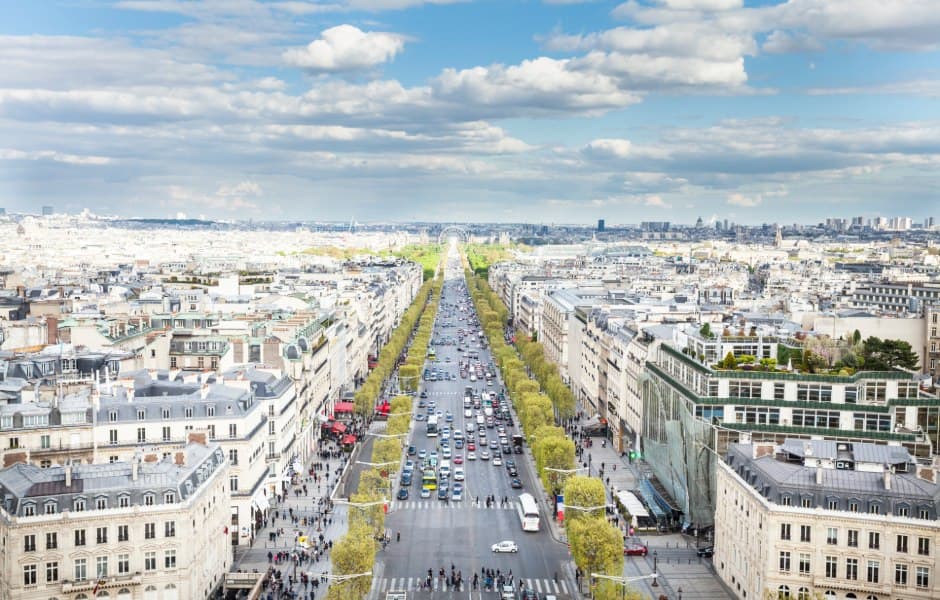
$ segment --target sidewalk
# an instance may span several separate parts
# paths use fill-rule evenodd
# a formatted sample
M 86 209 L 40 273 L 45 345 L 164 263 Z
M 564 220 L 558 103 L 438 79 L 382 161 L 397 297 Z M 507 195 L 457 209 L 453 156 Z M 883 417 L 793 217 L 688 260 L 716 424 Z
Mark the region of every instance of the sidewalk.
M 301 598 L 306 599 L 326 597 L 327 583 L 321 581 L 318 588 L 313 585 L 314 575 L 330 573 L 329 544 L 344 534 L 347 527 L 346 506 L 338 505 L 329 511 L 327 501 L 348 459 L 345 455 L 340 458 L 322 459 L 318 456 L 307 466 L 308 471 L 294 477 L 297 485 L 289 486 L 288 492 L 279 501 L 271 499 L 268 517 L 251 546 L 236 546 L 232 571 L 280 573 L 281 586 L 277 596 L 271 584 L 266 586 L 261 598 Z M 301 549 L 296 542 L 298 536 L 307 536 L 313 546 L 306 550 Z M 314 472 L 321 480 L 317 484 L 308 473 L 314 462 L 322 466 Z M 307 585 L 302 582 L 301 574 L 309 574 Z M 283 553 L 283 560 L 278 560 L 278 553 Z M 307 495 L 303 490 L 303 485 L 307 486 Z

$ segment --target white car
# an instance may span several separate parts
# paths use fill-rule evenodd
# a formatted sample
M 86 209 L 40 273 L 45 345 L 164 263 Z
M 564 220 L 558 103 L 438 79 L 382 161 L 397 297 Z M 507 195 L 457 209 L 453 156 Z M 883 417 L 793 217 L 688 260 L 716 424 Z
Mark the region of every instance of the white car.
M 453 478 L 456 481 L 465 481 L 465 473 L 463 467 L 456 467 L 454 471 Z
M 476 460 L 477 457 L 475 452 L 471 451 L 467 453 L 466 458 L 468 460 Z
M 488 460 L 490 459 L 490 455 L 489 451 L 485 450 L 483 450 L 480 455 L 481 460 Z
M 495 466 L 500 466 L 503 464 L 500 456 L 498 454 L 494 456 L 492 460 L 492 464 Z
M 471 418 L 473 415 L 472 410 L 468 408 L 464 412 L 465 418 Z
M 491 550 L 495 553 L 514 553 L 518 552 L 518 546 L 514 541 L 506 540 L 492 545 Z

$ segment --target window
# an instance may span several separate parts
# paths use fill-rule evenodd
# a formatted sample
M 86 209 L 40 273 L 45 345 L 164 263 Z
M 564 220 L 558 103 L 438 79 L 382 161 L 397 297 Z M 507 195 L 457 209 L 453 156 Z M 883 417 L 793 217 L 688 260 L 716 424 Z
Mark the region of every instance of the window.
M 781 498 L 781 505 L 786 506 L 791 506 L 792 503 L 791 498 L 789 495 L 783 495 Z
M 144 553 L 144 567 L 145 571 L 155 571 L 157 567 L 156 566 L 156 552 L 150 551 Z
M 24 584 L 26 586 L 32 586 L 37 584 L 37 565 L 33 564 L 23 566 Z
M 145 539 L 155 539 L 155 523 L 145 523 Z
M 138 409 L 137 412 L 137 420 L 141 421 L 145 420 L 146 417 L 146 413 L 144 409 Z
M 176 568 L 176 550 L 167 550 L 164 552 L 165 566 L 166 569 L 171 569 Z
M 85 499 L 79 498 L 74 500 L 74 511 L 79 512 L 85 511 L 86 507 Z
M 846 579 L 851 580 L 858 580 L 858 558 L 846 558 Z
M 211 417 L 216 415 L 215 414 L 215 406 L 209 404 L 206 408 L 206 415 Z
M 36 547 L 35 536 L 34 534 L 29 534 L 24 536 L 24 552 L 32 552 L 36 551 Z
M 929 567 L 922 566 L 918 566 L 916 569 L 916 588 L 929 588 Z
M 880 532 L 869 532 L 869 549 L 880 549 Z
M 36 512 L 35 511 L 36 508 L 34 504 L 25 504 L 24 507 L 24 516 L 35 516 Z
M 238 476 L 234 475 L 233 475 L 231 476 L 230 477 L 230 492 L 234 492 L 238 491 Z
M 215 427 L 214 423 L 207 426 L 208 432 L 208 436 L 210 440 L 214 440 L 216 436 Z
M 116 429 L 113 429 L 109 430 L 109 443 L 112 445 L 116 445 L 118 442 L 118 430 Z
M 918 518 L 923 519 L 925 520 L 930 518 L 930 513 L 929 509 L 925 508 L 919 508 L 918 511 Z
M 827 530 L 827 544 L 834 545 L 838 544 L 838 528 L 830 527 Z
M 103 578 L 108 576 L 108 556 L 97 556 L 96 559 L 96 576 L 99 578 Z
M 58 546 L 57 541 L 57 532 L 46 532 L 46 549 L 48 550 L 57 549 Z
M 96 530 L 96 540 L 98 544 L 106 544 L 108 540 L 108 527 L 97 527 Z
M 74 531 L 74 546 L 86 546 L 86 537 L 84 529 L 79 529 Z
M 163 426 L 162 429 L 162 440 L 165 442 L 169 442 L 171 439 L 171 428 L 168 426 Z
M 228 430 L 229 432 L 229 438 L 237 438 L 237 424 L 232 423 L 234 424 L 229 424 Z
M 45 566 L 46 566 L 46 583 L 53 583 L 57 582 L 59 578 L 58 569 L 58 562 L 54 561 L 52 562 L 47 562 Z
M 800 525 L 800 542 L 811 542 L 811 526 L 807 525 Z
M 848 505 L 848 510 L 851 512 L 858 512 L 858 506 L 859 506 L 857 501 L 850 501 Z
M 142 427 L 138 427 L 140 428 L 137 428 L 137 441 L 138 443 L 142 443 L 146 441 L 146 428 Z
M 825 556 L 825 578 L 837 578 L 837 557 L 833 556 Z
M 897 542 L 896 551 L 900 553 L 908 553 L 908 535 L 897 535 Z
M 845 389 L 844 398 L 844 402 L 850 404 L 856 404 L 858 397 L 858 388 L 853 386 L 847 386 Z
M 785 400 L 785 384 L 781 383 L 774 383 L 774 400 Z
M 42 449 L 48 449 L 51 447 L 51 443 L 50 436 L 48 435 L 41 435 L 40 440 L 40 444 Z
M 144 495 L 144 504 L 148 506 L 150 506 L 154 505 L 154 501 L 155 499 L 154 494 L 150 493 Z
M 881 514 L 881 508 L 879 504 L 872 502 L 869 506 L 869 513 L 872 514 Z
M 123 495 L 119 497 L 119 507 L 125 508 L 130 506 L 130 497 L 125 495 Z
M 897 509 L 897 516 L 904 517 L 909 517 L 910 515 L 910 508 L 905 506 L 899 506 Z
M 166 420 L 170 419 L 170 414 L 171 412 L 169 408 L 162 408 L 162 419 Z
M 175 521 L 165 521 L 165 537 L 175 537 Z
M 185 406 L 184 413 L 185 418 L 189 419 L 193 418 L 193 408 L 191 407 L 186 407 Z
M 169 504 L 173 504 L 175 501 L 175 496 L 174 492 L 166 492 L 164 495 L 164 503 Z
M 129 529 L 127 525 L 118 525 L 118 542 L 124 542 L 128 541 L 129 537 Z
M 908 581 L 908 566 L 904 564 L 896 564 L 895 571 L 895 584 L 901 586 L 906 586 Z
M 236 466 L 238 465 L 238 449 L 230 449 L 228 454 L 231 465 Z
M 867 581 L 870 583 L 879 583 L 880 562 L 876 560 L 869 560 L 867 564 Z
M 929 556 L 930 554 L 930 538 L 920 537 L 918 540 L 918 555 Z
M 791 557 L 790 552 L 785 551 L 781 551 L 779 557 L 779 570 L 782 572 L 789 572 L 790 570 Z
M 117 558 L 118 570 L 118 574 L 125 574 L 129 573 L 129 554 L 120 554 Z
M 847 545 L 850 547 L 858 547 L 858 534 L 859 534 L 858 530 L 848 530 Z
M 103 510 L 107 508 L 107 498 L 97 498 L 96 501 L 96 509 L 101 510 Z
M 87 560 L 84 558 L 79 558 L 74 560 L 74 581 L 79 582 L 87 580 Z
M 810 497 L 805 497 L 801 498 L 801 506 L 804 508 L 811 508 L 813 505 L 812 498 Z
M 801 553 L 799 556 L 799 570 L 800 574 L 809 574 L 811 571 L 811 555 L 808 553 Z
M 108 460 L 109 464 L 113 464 L 119 462 L 119 457 L 116 455 L 110 455 Z
M 780 585 L 778 588 L 778 598 L 788 599 L 791 597 L 789 587 L 785 585 Z
M 171 356 L 170 359 L 170 364 L 171 368 L 177 368 L 177 357 L 175 356 Z

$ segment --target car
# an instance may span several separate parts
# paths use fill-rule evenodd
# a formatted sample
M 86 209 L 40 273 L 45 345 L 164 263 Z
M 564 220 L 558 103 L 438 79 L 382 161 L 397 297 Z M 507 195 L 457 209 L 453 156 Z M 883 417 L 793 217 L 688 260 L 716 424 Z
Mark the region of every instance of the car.
M 438 493 L 437 495 L 439 500 L 448 500 L 448 489 L 446 485 L 442 485 L 438 487 Z
M 469 452 L 468 452 L 466 457 L 468 461 L 469 460 L 476 460 L 477 456 L 476 456 L 475 452 L 471 451 Z
M 510 540 L 505 540 L 494 544 L 491 547 L 491 551 L 495 553 L 518 553 L 518 546 L 514 541 Z
M 455 482 L 453 485 L 452 490 L 455 492 L 463 492 L 464 488 L 464 487 L 463 483 L 459 482 Z
M 446 421 L 449 422 L 453 422 L 454 418 L 451 412 L 449 411 L 447 411 L 445 418 Z
M 708 558 L 713 557 L 714 553 L 714 546 L 710 545 L 699 549 L 697 551 L 698 556 Z
M 424 399 L 420 400 L 419 399 L 418 408 L 425 408 L 426 406 L 426 404 L 424 400 L 422 400 Z
M 456 455 L 453 460 L 453 463 L 458 465 L 463 464 L 464 460 L 463 456 L 461 455 Z
M 629 543 L 624 546 L 624 555 L 629 556 L 646 556 L 648 553 L 648 547 L 642 544 L 638 543 Z
M 526 588 L 519 597 L 522 600 L 539 600 L 539 596 L 535 591 L 530 588 Z
M 428 394 L 426 390 L 423 390 L 420 394 L 420 398 L 423 399 L 427 398 L 428 396 Z M 419 407 L 423 405 L 423 403 L 419 402 Z
M 465 477 L 465 472 L 463 468 L 459 467 L 454 469 L 454 474 L 453 476 L 455 481 L 464 481 Z
M 491 450 L 495 450 L 498 449 L 499 445 L 496 439 L 490 439 L 488 445 Z
M 464 443 L 462 439 L 457 439 L 454 445 L 455 449 L 459 449 L 463 448 Z
M 415 466 L 415 464 L 413 460 L 409 459 L 405 462 L 403 470 L 406 471 L 413 471 Z
M 507 469 L 516 467 L 516 465 L 515 461 L 511 459 L 507 459 L 504 463 Z
M 500 466 L 502 465 L 502 461 L 500 456 L 495 454 L 492 460 L 492 464 L 495 466 Z
M 476 446 L 474 442 L 473 441 L 469 441 L 467 445 L 468 452 L 469 451 L 474 451 L 476 450 Z
M 513 450 L 514 453 L 517 454 L 522 454 L 522 446 L 515 446 Z
M 442 450 L 442 458 L 445 459 L 450 459 L 452 456 L 452 452 L 449 446 L 444 446 Z
M 424 421 L 426 418 L 424 414 L 420 414 L 420 413 L 415 415 L 415 420 L 418 421 Z
M 483 450 L 480 455 L 481 460 L 489 460 L 490 458 L 490 454 L 488 450 Z
M 512 453 L 512 451 L 511 447 L 507 445 L 502 445 L 501 449 L 503 453 L 504 454 L 508 455 Z
M 413 477 L 409 474 L 403 474 L 400 479 L 400 485 L 403 486 L 410 486 L 412 483 Z
M 416 454 L 416 447 L 413 445 L 409 445 L 408 450 L 407 452 L 409 456 L 412 456 Z
M 466 408 L 464 412 L 465 418 L 472 418 L 473 414 L 471 409 L 470 408 Z
M 516 477 L 515 477 L 511 479 L 511 487 L 515 489 L 520 489 L 523 487 L 522 483 L 520 479 Z
M 518 476 L 518 472 L 515 466 L 514 466 L 507 468 L 507 471 L 510 477 L 514 477 Z
M 463 497 L 463 491 L 462 489 L 458 489 L 455 487 L 452 494 L 452 500 L 458 502 L 462 501 Z
M 410 497 L 409 496 L 408 488 L 404 487 L 401 487 L 398 492 L 397 497 L 398 500 L 406 500 Z
M 428 456 L 427 451 L 426 449 L 421 449 L 418 453 L 417 458 L 418 456 L 418 459 L 423 461 Z
M 422 488 L 420 495 L 421 498 L 430 498 L 431 496 L 431 490 L 428 488 Z

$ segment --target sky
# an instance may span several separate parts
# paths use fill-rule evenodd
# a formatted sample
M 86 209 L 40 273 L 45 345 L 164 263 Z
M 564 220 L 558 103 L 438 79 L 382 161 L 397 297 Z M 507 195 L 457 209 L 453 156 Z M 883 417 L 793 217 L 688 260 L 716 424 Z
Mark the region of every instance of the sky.
M 10 212 L 37 212 L 45 204 L 60 212 L 145 217 L 287 220 L 591 223 L 603 217 L 609 225 L 665 220 L 680 223 L 726 219 L 739 223 L 815 223 L 830 217 L 940 217 L 940 0 L 626 0 L 80 0 L 4 1 L 0 27 L 0 205 Z

